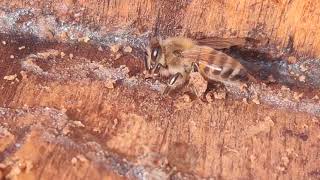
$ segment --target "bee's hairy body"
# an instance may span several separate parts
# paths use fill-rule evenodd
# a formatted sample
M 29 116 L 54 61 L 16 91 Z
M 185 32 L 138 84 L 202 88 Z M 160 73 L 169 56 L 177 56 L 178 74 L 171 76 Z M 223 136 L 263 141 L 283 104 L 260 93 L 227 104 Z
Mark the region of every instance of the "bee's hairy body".
M 152 40 L 150 48 L 148 51 L 148 55 L 147 66 L 153 64 L 151 69 L 155 70 L 157 65 L 161 65 L 159 72 L 160 76 L 166 77 L 179 74 L 175 79 L 170 80 L 169 85 L 173 86 L 173 88 L 184 84 L 189 79 L 189 75 L 194 68 L 196 66 L 201 75 L 208 81 L 218 81 L 224 83 L 243 84 L 239 81 L 250 78 L 247 73 L 245 68 L 235 59 L 227 55 L 208 46 L 204 46 L 197 44 L 197 42 L 192 40 L 192 39 L 180 37 L 174 37 L 163 40 Z

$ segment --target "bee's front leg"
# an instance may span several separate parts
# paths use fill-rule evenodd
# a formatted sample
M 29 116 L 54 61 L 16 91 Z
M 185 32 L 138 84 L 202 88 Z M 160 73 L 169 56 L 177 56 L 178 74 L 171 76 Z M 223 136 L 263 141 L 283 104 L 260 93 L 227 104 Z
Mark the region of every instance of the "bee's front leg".
M 189 83 L 189 87 L 191 91 L 191 93 L 197 97 L 200 97 L 199 91 L 197 89 L 194 85 L 193 83 Z M 199 72 L 199 68 L 198 64 L 193 62 L 191 66 L 191 72 Z
M 179 72 L 175 74 L 170 78 L 169 82 L 166 87 L 163 93 L 163 95 L 169 94 L 172 89 L 174 89 L 174 88 L 176 85 L 178 78 L 183 78 L 183 75 Z

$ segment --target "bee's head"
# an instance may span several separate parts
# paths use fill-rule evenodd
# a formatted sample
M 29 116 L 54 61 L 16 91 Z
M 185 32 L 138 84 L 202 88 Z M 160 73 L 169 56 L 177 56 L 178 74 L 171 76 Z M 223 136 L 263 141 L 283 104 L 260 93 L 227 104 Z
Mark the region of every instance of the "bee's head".
M 162 39 L 155 38 L 151 38 L 149 48 L 148 46 L 146 54 L 147 58 L 145 60 L 146 69 L 149 70 L 155 68 L 155 67 L 159 62 L 162 53 L 162 49 L 160 44 L 161 40 Z

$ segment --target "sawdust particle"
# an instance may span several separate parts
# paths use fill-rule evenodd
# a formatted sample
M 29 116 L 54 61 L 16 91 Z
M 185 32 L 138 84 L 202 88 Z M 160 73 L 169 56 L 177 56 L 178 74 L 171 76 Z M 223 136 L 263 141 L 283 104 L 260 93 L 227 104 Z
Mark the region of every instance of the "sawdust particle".
M 22 47 L 18 47 L 18 51 L 19 50 L 25 49 L 25 46 L 20 46 Z
M 132 52 L 132 48 L 129 46 L 127 46 L 122 50 L 126 53 L 131 53 Z
M 299 77 L 299 81 L 301 82 L 305 82 L 306 76 L 302 75 L 300 76 Z
M 15 74 L 13 75 L 4 76 L 3 80 L 4 79 L 5 80 L 12 81 L 16 79 L 17 77 L 17 75 Z
M 120 49 L 120 45 L 119 44 L 116 44 L 109 46 L 110 50 L 114 53 L 117 53 Z

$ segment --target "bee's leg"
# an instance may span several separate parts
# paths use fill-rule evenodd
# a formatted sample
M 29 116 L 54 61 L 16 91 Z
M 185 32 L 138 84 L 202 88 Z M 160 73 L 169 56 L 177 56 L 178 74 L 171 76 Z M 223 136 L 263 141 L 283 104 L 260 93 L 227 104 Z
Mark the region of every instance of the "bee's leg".
M 179 77 L 183 77 L 181 73 L 179 72 L 175 74 L 170 78 L 170 79 L 168 84 L 165 89 L 163 93 L 165 96 L 165 94 L 169 94 L 172 89 L 175 85 L 175 84 L 177 81 Z
M 191 66 L 191 68 L 192 66 L 191 71 L 195 72 L 199 72 L 199 68 L 198 64 L 193 62 Z
M 189 87 L 191 91 L 191 93 L 197 97 L 200 97 L 200 95 L 197 89 L 193 84 L 189 84 Z M 191 66 L 191 72 L 199 72 L 199 68 L 198 64 L 193 62 Z

